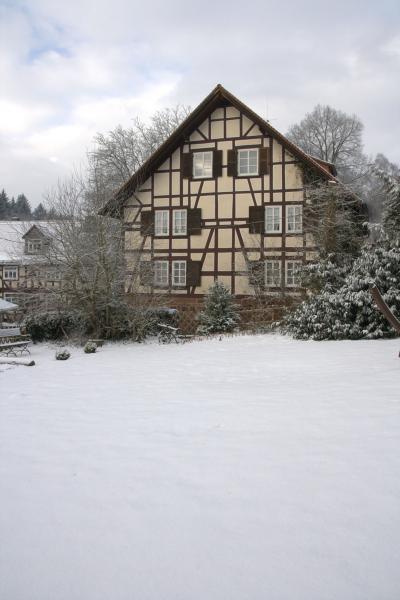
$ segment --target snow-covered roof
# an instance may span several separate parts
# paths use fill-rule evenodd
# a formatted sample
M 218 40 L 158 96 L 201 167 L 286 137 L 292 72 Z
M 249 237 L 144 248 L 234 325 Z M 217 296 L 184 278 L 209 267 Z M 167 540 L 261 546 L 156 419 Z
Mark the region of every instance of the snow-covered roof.
M 16 310 L 18 307 L 18 305 L 5 300 L 0 298 L 0 312 L 4 312 Z
M 26 260 L 32 260 L 32 257 L 25 255 L 25 241 L 22 237 L 35 225 L 41 233 L 47 237 L 51 237 L 52 233 L 52 221 L 0 221 L 0 263 L 12 261 L 19 262 Z

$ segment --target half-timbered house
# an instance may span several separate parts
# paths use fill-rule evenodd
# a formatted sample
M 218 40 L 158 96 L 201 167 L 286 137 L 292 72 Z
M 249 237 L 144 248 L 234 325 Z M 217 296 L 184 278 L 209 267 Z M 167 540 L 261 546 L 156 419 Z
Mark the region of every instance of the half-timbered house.
M 102 209 L 102 214 L 123 219 L 127 273 L 127 292 L 131 289 L 131 278 L 140 260 L 141 282 L 140 292 L 147 293 L 153 289 L 168 296 L 169 305 L 193 302 L 204 295 L 215 280 L 223 282 L 238 298 L 255 295 L 254 275 L 256 271 L 263 294 L 293 295 L 300 292 L 297 266 L 316 256 L 313 241 L 303 230 L 304 182 L 302 173 L 313 171 L 320 179 L 336 182 L 334 166 L 307 155 L 258 115 L 219 84 Z
M 54 261 L 50 260 L 50 249 L 53 242 L 52 222 L 34 221 L 0 221 L 0 297 L 23 307 L 32 304 L 45 303 L 49 297 L 49 292 L 59 289 L 62 284 L 62 275 L 59 265 Z

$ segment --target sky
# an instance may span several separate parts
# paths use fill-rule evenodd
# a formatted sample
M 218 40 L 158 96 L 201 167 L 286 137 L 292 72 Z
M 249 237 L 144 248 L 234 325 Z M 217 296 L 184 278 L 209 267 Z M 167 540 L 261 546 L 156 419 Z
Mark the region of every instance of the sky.
M 0 189 L 4 187 L 10 196 L 24 193 L 35 207 L 55 183 L 83 162 L 97 132 L 106 132 L 119 125 L 128 126 L 136 116 L 146 119 L 158 109 L 183 104 L 194 107 L 220 82 L 283 133 L 319 103 L 359 115 L 365 126 L 365 151 L 372 155 L 382 151 L 391 161 L 400 162 L 400 0 L 318 2 L 313 1 L 229 0 L 169 0 L 148 2 L 131 0 L 0 0 Z

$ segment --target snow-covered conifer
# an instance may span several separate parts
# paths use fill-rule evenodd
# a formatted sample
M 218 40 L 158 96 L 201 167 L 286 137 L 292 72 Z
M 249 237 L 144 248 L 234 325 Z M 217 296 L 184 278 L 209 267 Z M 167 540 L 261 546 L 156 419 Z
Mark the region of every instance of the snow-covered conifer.
M 351 266 L 341 285 L 336 289 L 327 285 L 321 291 L 304 302 L 291 314 L 287 318 L 284 325 L 285 329 L 299 339 L 351 339 L 393 337 L 395 332 L 376 307 L 370 293 L 371 286 L 377 285 L 389 307 L 395 315 L 400 315 L 400 242 L 393 243 L 387 237 L 374 246 L 366 246 L 359 257 Z
M 234 298 L 226 287 L 217 280 L 209 290 L 205 300 L 204 309 L 200 312 L 198 317 L 200 324 L 198 328 L 198 332 L 205 335 L 215 333 L 232 332 L 239 322 L 239 317 L 237 309 L 234 303 Z

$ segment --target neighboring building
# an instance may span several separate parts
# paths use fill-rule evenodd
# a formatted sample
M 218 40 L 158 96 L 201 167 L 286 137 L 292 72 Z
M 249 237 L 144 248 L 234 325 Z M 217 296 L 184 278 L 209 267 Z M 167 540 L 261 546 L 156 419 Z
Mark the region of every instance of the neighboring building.
M 203 296 L 216 279 L 223 282 L 238 298 L 255 295 L 254 273 L 260 274 L 262 294 L 295 295 L 301 293 L 296 266 L 316 256 L 312 238 L 303 231 L 304 182 L 303 177 L 304 168 L 324 180 L 336 182 L 334 166 L 307 155 L 219 84 L 103 208 L 101 214 L 121 218 L 124 224 L 128 293 L 139 256 L 141 269 L 141 292 L 146 293 L 152 290 L 168 295 L 169 305 L 194 302 Z
M 51 249 L 53 241 L 51 222 L 31 221 L 0 221 L 0 297 L 24 307 L 33 302 L 46 301 L 51 290 L 58 289 L 61 285 L 61 272 L 59 266 L 50 260 Z

